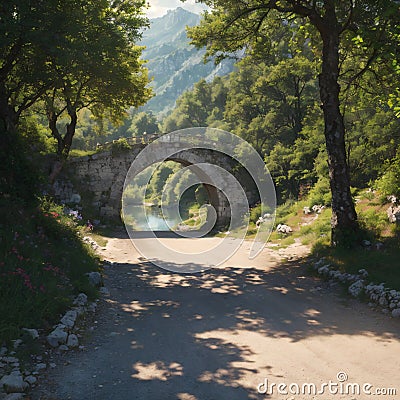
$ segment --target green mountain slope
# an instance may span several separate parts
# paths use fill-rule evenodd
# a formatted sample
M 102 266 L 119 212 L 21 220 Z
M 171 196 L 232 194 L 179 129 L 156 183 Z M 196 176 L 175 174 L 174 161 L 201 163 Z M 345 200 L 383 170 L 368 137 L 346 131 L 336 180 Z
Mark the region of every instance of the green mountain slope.
M 149 76 L 153 78 L 152 83 L 156 96 L 148 102 L 144 108 L 158 114 L 164 114 L 174 107 L 177 98 L 185 91 L 189 89 L 202 78 L 210 81 L 216 76 L 226 75 L 232 71 L 234 62 L 230 60 L 223 61 L 220 65 L 216 66 L 211 62 L 203 63 L 204 50 L 198 50 L 189 44 L 189 40 L 186 35 L 185 26 L 195 26 L 200 21 L 200 16 L 179 7 L 158 18 L 152 19 L 150 28 L 144 34 L 140 44 L 146 46 L 143 56 L 149 69 Z

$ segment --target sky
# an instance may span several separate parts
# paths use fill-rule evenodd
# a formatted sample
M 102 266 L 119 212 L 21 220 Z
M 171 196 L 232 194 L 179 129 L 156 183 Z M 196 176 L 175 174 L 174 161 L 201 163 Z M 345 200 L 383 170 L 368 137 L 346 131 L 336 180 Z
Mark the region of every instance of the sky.
M 205 7 L 204 5 L 195 3 L 195 0 L 189 0 L 182 2 L 179 0 L 148 0 L 150 7 L 146 15 L 150 18 L 154 18 L 162 16 L 166 14 L 168 10 L 178 8 L 176 7 L 181 7 L 195 13 L 200 13 Z

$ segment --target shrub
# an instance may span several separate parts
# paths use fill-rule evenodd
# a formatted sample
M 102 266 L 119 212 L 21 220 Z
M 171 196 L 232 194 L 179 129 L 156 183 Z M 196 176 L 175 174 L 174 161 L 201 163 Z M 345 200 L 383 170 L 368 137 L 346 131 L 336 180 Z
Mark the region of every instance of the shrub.
M 320 205 L 329 206 L 331 202 L 332 197 L 329 182 L 329 178 L 321 177 L 310 191 L 308 197 L 309 207 L 312 207 L 314 205 Z
M 400 196 L 400 149 L 399 149 L 395 158 L 390 161 L 386 162 L 385 167 L 385 172 L 380 179 L 376 180 L 376 185 L 381 194 L 385 196 L 394 195 L 398 197 Z
M 111 149 L 112 154 L 116 154 L 127 151 L 131 150 L 131 146 L 128 142 L 126 138 L 120 138 L 119 140 L 113 141 Z

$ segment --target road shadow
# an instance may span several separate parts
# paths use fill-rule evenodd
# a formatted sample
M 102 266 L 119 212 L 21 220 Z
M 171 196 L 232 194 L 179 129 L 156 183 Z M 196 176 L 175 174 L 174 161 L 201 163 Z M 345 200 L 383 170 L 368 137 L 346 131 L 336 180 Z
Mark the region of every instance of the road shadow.
M 137 399 L 164 400 L 221 400 L 266 399 L 268 395 L 257 393 L 257 386 L 264 378 L 283 379 L 284 375 L 274 368 L 272 354 L 279 353 L 280 343 L 284 352 L 298 342 L 300 350 L 314 338 L 327 337 L 334 335 L 364 335 L 385 346 L 400 339 L 398 322 L 387 319 L 385 324 L 378 324 L 364 311 L 371 312 L 363 305 L 345 297 L 315 277 L 308 276 L 304 263 L 290 262 L 268 270 L 253 268 L 217 268 L 194 274 L 179 274 L 163 270 L 150 263 L 108 265 L 105 269 L 105 282 L 111 293 L 104 298 L 96 328 L 86 342 L 87 350 L 77 356 L 71 366 L 64 368 L 53 389 L 60 399 L 104 400 L 108 399 L 127 400 Z M 345 357 L 351 349 L 345 345 L 335 351 Z M 325 296 L 331 296 L 333 300 L 324 302 Z M 297 357 L 283 352 L 282 357 Z M 295 361 L 301 367 L 302 359 Z M 366 354 L 372 349 L 365 349 Z

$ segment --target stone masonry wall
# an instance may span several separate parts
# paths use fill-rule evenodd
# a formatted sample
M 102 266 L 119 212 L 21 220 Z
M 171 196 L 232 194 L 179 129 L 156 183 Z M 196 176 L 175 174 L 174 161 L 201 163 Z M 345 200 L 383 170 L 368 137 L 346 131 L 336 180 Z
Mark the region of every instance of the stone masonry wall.
M 91 207 L 95 210 L 100 218 L 114 218 L 120 216 L 122 192 L 127 173 L 132 163 L 145 145 L 135 145 L 129 150 L 124 150 L 113 153 L 110 149 L 90 156 L 78 157 L 70 159 L 65 168 L 70 178 L 57 181 L 56 185 L 60 196 L 66 200 L 72 196 L 77 200 L 81 197 L 87 204 L 89 200 Z M 217 165 L 224 170 L 232 173 L 233 164 L 232 159 L 224 154 L 204 149 L 193 149 L 180 152 L 168 159 L 187 165 L 202 163 Z M 217 211 L 220 218 L 227 218 L 230 213 L 226 199 L 219 191 L 215 191 L 215 196 L 218 200 Z M 246 189 L 246 182 L 240 182 L 244 189 L 251 205 L 257 201 L 253 188 Z M 160 147 L 160 152 L 152 154 L 151 163 L 164 160 L 164 153 Z M 218 183 L 218 177 L 213 177 L 217 187 L 223 188 L 226 183 L 222 176 Z M 238 181 L 245 179 L 238 174 Z M 148 164 L 142 166 L 147 168 Z M 234 197 L 231 201 L 235 201 Z

